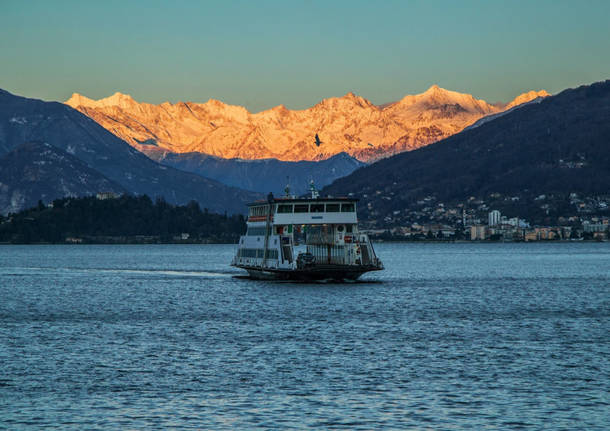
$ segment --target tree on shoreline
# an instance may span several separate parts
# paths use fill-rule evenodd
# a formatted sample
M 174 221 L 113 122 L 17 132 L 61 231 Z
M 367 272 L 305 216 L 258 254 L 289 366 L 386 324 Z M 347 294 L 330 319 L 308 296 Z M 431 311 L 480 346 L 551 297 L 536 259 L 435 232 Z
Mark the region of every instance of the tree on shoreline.
M 153 202 L 147 195 L 135 196 L 125 195 L 118 198 L 100 200 L 93 196 L 78 198 L 67 198 L 55 200 L 51 205 L 47 206 L 39 202 L 37 206 L 0 219 L 0 241 L 14 243 L 29 243 L 38 242 L 63 243 L 68 238 L 79 238 L 87 242 L 104 242 L 108 238 L 154 237 L 161 242 L 170 242 L 185 232 L 192 241 L 234 242 L 246 229 L 244 215 L 211 214 L 207 209 L 201 210 L 199 204 L 193 201 L 183 206 L 169 204 L 160 198 Z

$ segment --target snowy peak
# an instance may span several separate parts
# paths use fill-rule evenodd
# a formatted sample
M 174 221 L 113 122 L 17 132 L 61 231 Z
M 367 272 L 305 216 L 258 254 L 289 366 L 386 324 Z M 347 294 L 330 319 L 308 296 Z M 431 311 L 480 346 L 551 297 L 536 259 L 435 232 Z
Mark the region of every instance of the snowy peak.
M 109 97 L 101 100 L 97 102 L 103 105 L 101 106 L 118 106 L 123 108 L 131 106 L 138 103 L 129 95 L 118 92 Z
M 79 107 L 77 106 L 91 107 L 95 105 L 96 101 L 86 97 L 78 93 L 73 93 L 72 96 L 64 103 L 74 108 Z
M 538 98 L 542 98 L 550 96 L 548 92 L 544 90 L 537 91 L 531 91 L 521 94 L 511 101 L 506 107 L 507 110 L 515 106 L 523 104 L 531 101 Z
M 142 142 L 153 142 L 159 149 L 179 153 L 197 152 L 223 158 L 256 159 L 274 158 L 285 161 L 322 160 L 343 152 L 362 161 L 372 161 L 404 151 L 416 149 L 457 133 L 483 117 L 505 111 L 507 104 L 492 105 L 471 95 L 448 90 L 435 84 L 422 93 L 406 96 L 396 103 L 380 106 L 373 105 L 370 101 L 352 92 L 342 96 L 326 98 L 310 108 L 299 110 L 291 110 L 282 105 L 256 113 L 249 112 L 245 107 L 211 99 L 204 103 L 181 102 L 156 105 L 136 102 L 129 96 L 121 93 L 96 101 L 77 94 L 73 95 L 67 103 L 81 111 L 136 148 L 142 150 Z M 511 104 L 528 101 L 547 92 L 530 92 L 516 98 Z M 320 137 L 322 144 L 316 145 L 315 134 Z
M 422 110 L 440 108 L 453 105 L 454 106 L 458 105 L 463 110 L 473 113 L 486 114 L 494 112 L 496 109 L 484 100 L 478 100 L 469 94 L 461 93 L 444 89 L 435 84 L 422 93 L 415 95 L 408 95 L 395 104 L 389 106 L 385 109 L 400 110 L 407 108 L 418 110 Z
M 439 98 L 450 99 L 455 98 L 459 98 L 465 94 L 459 93 L 442 88 L 435 84 L 430 87 L 423 93 L 419 94 L 420 98 L 434 99 Z
M 484 100 L 480 99 L 477 99 L 470 94 L 457 92 L 444 89 L 436 85 L 432 85 L 427 91 L 420 95 L 420 100 L 429 103 L 440 105 L 445 105 L 458 104 L 463 108 L 471 112 L 489 113 L 493 111 L 493 107 Z
M 352 92 L 347 92 L 342 98 L 342 99 L 351 101 L 359 104 L 366 105 L 372 105 L 371 102 L 364 98 L 360 96 L 359 96 Z
M 339 97 L 332 97 L 324 99 L 312 108 L 325 109 L 331 109 L 336 110 L 360 108 L 368 109 L 371 108 L 378 109 L 370 101 L 362 97 L 357 95 L 352 92 L 349 92 L 343 96 Z
M 202 107 L 206 114 L 214 118 L 224 118 L 228 120 L 243 124 L 248 122 L 251 114 L 245 107 L 237 105 L 231 105 L 215 99 L 209 99 L 206 103 L 202 104 L 193 103 L 189 103 L 188 106 L 191 110 L 196 110 Z
M 64 103 L 72 107 L 76 108 L 80 106 L 88 108 L 107 108 L 116 106 L 122 108 L 129 108 L 139 104 L 129 95 L 118 92 L 116 92 L 111 96 L 97 100 L 91 99 L 77 93 L 75 93 Z

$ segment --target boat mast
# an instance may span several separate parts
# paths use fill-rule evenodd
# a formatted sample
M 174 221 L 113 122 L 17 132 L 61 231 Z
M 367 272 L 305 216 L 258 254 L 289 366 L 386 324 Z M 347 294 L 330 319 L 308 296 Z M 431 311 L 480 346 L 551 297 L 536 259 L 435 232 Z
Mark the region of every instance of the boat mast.
M 316 189 L 313 179 L 311 179 L 310 182 L 310 189 L 311 197 L 312 199 L 316 199 L 319 197 L 319 193 Z
M 270 192 L 267 197 L 268 204 L 267 207 L 267 212 L 265 230 L 264 248 L 263 257 L 261 264 L 261 270 L 265 266 L 268 254 L 268 246 L 270 230 L 270 225 L 272 209 L 274 198 L 273 194 Z

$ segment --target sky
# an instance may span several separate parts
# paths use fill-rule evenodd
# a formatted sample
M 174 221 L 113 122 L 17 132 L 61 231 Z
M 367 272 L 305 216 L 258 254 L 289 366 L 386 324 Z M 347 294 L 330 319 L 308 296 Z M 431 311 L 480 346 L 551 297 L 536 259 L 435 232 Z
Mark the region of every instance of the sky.
M 304 109 L 326 98 L 353 92 L 377 104 L 398 100 L 407 94 L 421 93 L 434 84 L 452 90 L 469 93 L 491 102 L 508 101 L 524 91 L 544 89 L 553 94 L 567 88 L 610 78 L 610 0 L 464 1 L 264 1 L 112 1 L 46 1 L 0 0 L 0 88 L 28 97 L 64 101 L 75 91 L 95 100 L 121 91 L 142 102 L 155 103 L 185 101 L 204 102 L 211 98 L 244 106 L 254 113 L 284 103 L 289 109 Z

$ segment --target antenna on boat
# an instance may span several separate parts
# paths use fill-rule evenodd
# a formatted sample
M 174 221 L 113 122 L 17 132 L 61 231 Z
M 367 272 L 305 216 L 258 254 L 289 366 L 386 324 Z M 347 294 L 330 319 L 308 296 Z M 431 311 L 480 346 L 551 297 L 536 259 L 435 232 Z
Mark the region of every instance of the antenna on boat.
M 310 184 L 311 199 L 315 199 L 319 197 L 319 192 L 316 190 L 313 179 L 311 179 Z
M 285 194 L 286 197 L 290 197 L 290 189 L 289 176 L 287 176 L 287 181 L 286 186 L 284 190 Z

